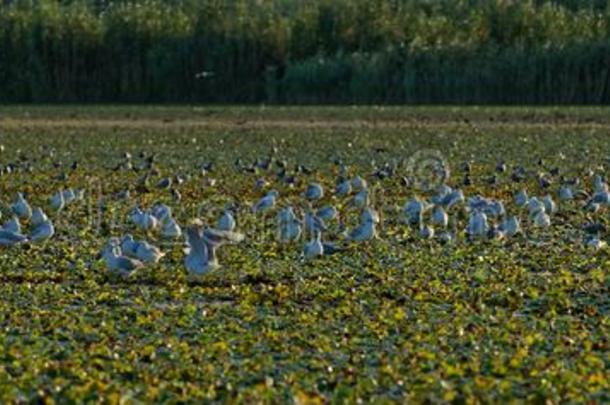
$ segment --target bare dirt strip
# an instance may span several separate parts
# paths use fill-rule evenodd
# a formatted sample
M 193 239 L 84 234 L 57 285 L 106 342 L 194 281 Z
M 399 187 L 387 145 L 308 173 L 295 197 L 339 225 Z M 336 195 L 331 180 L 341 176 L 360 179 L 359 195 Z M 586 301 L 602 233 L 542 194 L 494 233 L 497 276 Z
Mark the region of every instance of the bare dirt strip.
M 566 128 L 572 127 L 587 128 L 610 128 L 610 122 L 597 121 L 559 120 L 551 123 L 546 121 L 510 120 L 503 121 L 493 120 L 479 120 L 475 121 L 453 120 L 421 119 L 417 118 L 380 120 L 364 120 L 356 119 L 352 120 L 330 119 L 257 119 L 241 120 L 223 119 L 195 119 L 173 120 L 150 118 L 124 119 L 116 118 L 76 118 L 72 119 L 63 117 L 58 119 L 9 117 L 0 117 L 0 129 L 54 128 L 79 129 L 104 127 L 109 128 L 177 128 L 230 129 L 248 128 L 259 129 L 312 129 L 387 128 L 416 127 L 421 126 L 432 127 L 459 126 L 480 128 L 504 126 L 511 127 L 546 127 L 550 125 Z

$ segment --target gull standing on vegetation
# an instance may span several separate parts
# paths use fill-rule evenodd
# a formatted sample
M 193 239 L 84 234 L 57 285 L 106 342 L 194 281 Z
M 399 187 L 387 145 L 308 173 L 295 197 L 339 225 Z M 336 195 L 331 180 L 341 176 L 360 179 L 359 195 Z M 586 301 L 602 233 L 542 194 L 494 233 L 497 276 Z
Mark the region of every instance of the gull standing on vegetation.
M 56 211 L 59 211 L 63 209 L 65 205 L 64 194 L 60 191 L 53 195 L 50 199 L 50 204 L 52 208 Z
M 288 206 L 284 208 L 279 210 L 276 217 L 277 222 L 280 223 L 286 222 L 296 218 L 296 215 L 292 206 Z
M 254 213 L 260 213 L 265 212 L 275 207 L 276 201 L 279 195 L 279 193 L 275 190 L 271 190 L 263 197 L 251 208 Z
M 335 194 L 339 197 L 345 197 L 349 195 L 351 193 L 352 189 L 352 185 L 350 181 L 345 179 L 343 179 L 337 184 Z
M 76 200 L 76 195 L 73 189 L 71 188 L 67 188 L 69 189 L 66 189 L 61 192 L 65 205 L 69 205 L 71 203 Z
M 587 204 L 610 205 L 610 192 L 601 190 L 600 191 L 596 191 L 593 195 L 589 200 Z
M 360 191 L 367 188 L 367 182 L 361 177 L 357 175 L 352 179 L 351 184 L 352 188 L 357 191 Z
M 170 207 L 165 204 L 158 202 L 156 203 L 155 203 L 151 209 L 151 213 L 159 222 L 163 222 L 164 219 L 172 216 L 172 211 Z
M 133 275 L 136 271 L 144 266 L 142 262 L 123 255 L 119 246 L 119 240 L 116 238 L 112 238 L 102 251 L 102 256 L 105 260 L 108 270 L 113 274 L 125 277 Z
M 212 270 L 218 268 L 219 266 L 215 250 L 218 247 L 228 243 L 238 243 L 244 240 L 244 235 L 239 233 L 227 231 L 222 231 L 206 228 L 201 221 L 196 220 L 186 229 L 186 239 L 188 247 L 185 259 L 185 266 L 190 275 L 195 276 L 200 276 L 206 274 Z
M 596 175 L 594 178 L 593 187 L 594 185 L 594 190 L 596 193 L 599 192 L 606 192 L 610 191 L 608 185 L 600 175 Z
M 324 254 L 324 247 L 321 240 L 321 233 L 318 231 L 316 231 L 313 236 L 311 240 L 305 245 L 303 252 L 303 256 L 305 260 L 311 260 Z
M 21 225 L 18 218 L 14 215 L 11 220 L 8 221 L 3 224 L 2 229 L 8 231 L 18 234 L 20 234 L 22 231 Z
M 459 190 L 454 190 L 449 193 L 442 199 L 441 204 L 446 207 L 447 210 L 449 210 L 453 207 L 465 201 L 465 197 L 463 191 L 458 189 Z
M 574 195 L 573 191 L 571 187 L 567 185 L 564 185 L 560 188 L 559 193 L 559 198 L 564 201 L 574 200 Z
M 136 255 L 138 244 L 135 240 L 131 234 L 126 234 L 121 240 L 119 245 L 122 252 L 122 254 L 124 254 L 132 257 L 136 257 Z
M 375 226 L 379 221 L 379 217 L 377 213 L 371 209 L 365 211 L 361 216 L 361 222 L 358 226 L 348 233 L 347 238 L 348 241 L 353 241 L 358 242 L 370 240 L 376 238 L 377 234 Z
M 416 197 L 414 197 L 405 204 L 403 208 L 403 212 L 405 219 L 408 224 L 415 225 L 420 225 L 422 222 L 424 213 L 428 208 L 426 202 Z
M 313 183 L 309 184 L 304 194 L 304 195 L 306 199 L 311 201 L 313 200 L 317 200 L 321 199 L 324 195 L 323 187 L 318 183 Z
M 336 218 L 337 218 L 338 214 L 338 213 L 337 209 L 333 206 L 332 205 L 328 205 L 316 211 L 316 216 L 318 217 L 324 221 L 331 221 Z
M 232 231 L 234 230 L 236 226 L 236 222 L 232 213 L 230 210 L 226 209 L 218 220 L 217 225 L 217 229 L 225 231 Z
M 8 247 L 25 242 L 29 239 L 24 235 L 18 232 L 14 232 L 14 231 L 3 228 L 4 229 L 0 229 L 0 246 Z
M 507 237 L 512 237 L 516 235 L 521 232 L 520 222 L 518 218 L 515 216 L 511 216 L 505 220 L 500 226 L 500 228 L 504 233 Z
M 203 238 L 203 228 L 200 223 L 196 223 L 189 226 L 186 230 L 187 254 L 185 258 L 184 263 L 189 275 L 197 277 L 204 275 L 219 267 L 218 261 L 215 258 L 211 259 L 206 244 Z
M 434 207 L 432 214 L 432 223 L 436 225 L 438 225 L 443 228 L 447 228 L 449 219 L 448 215 L 443 208 L 439 204 L 439 206 Z
M 544 209 L 539 209 L 531 214 L 530 217 L 532 218 L 533 222 L 536 227 L 545 228 L 550 226 L 551 225 L 551 221 L 549 216 L 545 211 Z
M 152 245 L 146 241 L 138 241 L 135 253 L 135 257 L 139 260 L 144 263 L 157 263 L 165 254 L 157 247 Z
M 42 210 L 41 208 L 37 207 L 33 211 L 31 219 L 31 224 L 35 227 L 32 232 L 28 239 L 34 242 L 39 242 L 44 241 L 50 239 L 54 235 L 55 231 L 53 224 Z
M 303 222 L 304 226 L 305 232 L 310 235 L 318 233 L 322 231 L 326 231 L 327 229 L 324 221 L 311 211 L 306 211 Z
M 278 225 L 277 234 L 278 240 L 282 243 L 289 243 L 298 240 L 300 237 L 302 228 L 301 223 L 296 216 L 292 207 L 290 206 L 284 209 L 278 214 L 277 219 L 277 227 Z
M 182 236 L 182 230 L 181 228 L 174 218 L 170 216 L 166 216 L 162 222 L 160 234 L 162 238 L 169 239 L 174 239 L 178 238 Z
M 350 201 L 350 206 L 358 208 L 363 208 L 369 205 L 369 191 L 367 188 L 363 188 L 355 195 L 354 195 Z
M 136 207 L 130 214 L 130 218 L 133 223 L 139 228 L 144 231 L 147 231 L 155 229 L 158 227 L 159 221 L 155 216 L 148 212 L 143 211 Z
M 47 216 L 41 208 L 37 207 L 35 207 L 32 211 L 32 215 L 30 219 L 30 221 L 33 226 L 37 226 L 49 220 Z
M 489 216 L 496 217 L 503 217 L 506 213 L 506 211 L 504 205 L 501 201 L 494 200 L 488 203 L 484 210 Z
M 441 184 L 436 191 L 436 195 L 432 196 L 431 199 L 432 203 L 436 205 L 443 205 L 443 202 L 449 197 L 452 192 L 452 188 L 445 184 Z
M 131 234 L 127 234 L 122 239 L 119 244 L 114 243 L 121 249 L 121 253 L 144 263 L 157 263 L 165 254 L 158 248 L 145 241 L 136 241 Z
M 527 203 L 527 207 L 529 214 L 530 218 L 532 218 L 540 211 L 544 212 L 546 209 L 546 207 L 544 203 L 536 197 L 532 197 Z
M 527 192 L 524 190 L 520 190 L 519 192 L 515 194 L 514 198 L 515 204 L 519 207 L 523 207 L 527 205 L 529 200 Z
M 377 224 L 381 222 L 380 217 L 377 211 L 376 211 L 370 207 L 366 207 L 361 213 L 360 218 L 361 222 L 372 222 Z
M 557 206 L 550 195 L 546 195 L 546 196 L 542 198 L 542 202 L 545 208 L 545 212 L 549 214 L 550 215 L 555 214 L 557 211 Z
M 489 226 L 486 214 L 480 211 L 476 210 L 471 212 L 468 225 L 466 231 L 469 236 L 477 238 L 481 238 L 486 237 L 489 231 Z
M 16 199 L 12 205 L 11 208 L 14 214 L 23 219 L 29 219 L 32 214 L 32 210 L 30 206 L 24 197 L 22 193 L 18 192 Z

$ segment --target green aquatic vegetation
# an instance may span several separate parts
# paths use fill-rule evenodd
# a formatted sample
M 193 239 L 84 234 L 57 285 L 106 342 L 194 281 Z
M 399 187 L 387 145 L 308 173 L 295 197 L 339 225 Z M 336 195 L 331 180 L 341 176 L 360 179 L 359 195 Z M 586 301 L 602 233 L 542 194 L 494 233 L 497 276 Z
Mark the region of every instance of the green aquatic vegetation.
M 0 210 L 6 220 L 14 193 L 24 191 L 32 205 L 45 207 L 56 224 L 56 237 L 43 244 L 0 249 L 0 396 L 4 402 L 197 402 L 206 401 L 294 403 L 413 402 L 503 402 L 508 401 L 609 402 L 609 250 L 589 250 L 581 243 L 583 223 L 594 220 L 608 227 L 608 209 L 593 214 L 582 210 L 581 201 L 561 203 L 550 229 L 534 230 L 522 217 L 525 234 L 509 240 L 467 242 L 462 230 L 468 216 L 454 212 L 451 219 L 459 225 L 457 242 L 448 245 L 422 239 L 398 218 L 404 202 L 418 192 L 400 183 L 405 169 L 399 162 L 397 176 L 375 181 L 372 166 L 408 158 L 419 149 L 438 149 L 452 169 L 449 184 L 459 186 L 463 181 L 462 162 L 472 161 L 471 184 L 462 187 L 466 196 L 479 194 L 504 200 L 509 212 L 518 212 L 511 199 L 514 192 L 525 186 L 531 194 L 544 195 L 535 179 L 535 172 L 547 173 L 557 167 L 565 178 L 578 176 L 590 191 L 587 169 L 602 173 L 609 165 L 610 127 L 601 117 L 581 122 L 578 111 L 567 110 L 559 121 L 538 110 L 531 121 L 517 110 L 458 110 L 443 118 L 434 109 L 402 120 L 399 108 L 375 124 L 354 118 L 352 110 L 332 110 L 333 117 L 315 110 L 287 111 L 230 110 L 213 122 L 171 108 L 125 119 L 119 106 L 71 118 L 67 112 L 35 109 L 29 119 L 14 108 L 4 110 L 1 132 Z M 314 179 L 331 191 L 339 169 L 331 162 L 340 157 L 349 167 L 349 173 L 366 176 L 373 191 L 371 203 L 382 215 L 378 239 L 364 244 L 345 244 L 346 251 L 304 264 L 300 259 L 302 243 L 284 246 L 273 240 L 274 212 L 262 222 L 247 209 L 264 193 L 253 188 L 260 176 L 275 182 L 272 172 L 250 173 L 233 168 L 238 156 L 246 164 L 269 155 L 274 147 L 288 165 L 305 164 L 313 173 L 298 175 L 295 187 L 272 182 L 280 194 L 280 207 L 290 203 L 304 209 L 301 192 Z M 246 234 L 246 241 L 219 250 L 222 267 L 195 283 L 187 280 L 182 241 L 170 244 L 151 236 L 167 256 L 126 280 L 111 278 L 98 255 L 107 238 L 129 232 L 139 239 L 149 236 L 127 224 L 128 212 L 136 205 L 148 207 L 158 200 L 171 206 L 180 225 L 197 216 L 213 224 L 228 202 L 238 204 L 238 229 Z M 65 187 L 85 188 L 85 199 L 51 215 L 47 198 Z M 358 222 L 358 212 L 327 192 L 321 204 L 335 202 L 348 229 Z M 182 201 L 177 202 L 169 191 L 155 186 L 160 178 L 181 174 L 187 179 L 178 187 Z M 145 190 L 135 188 L 144 173 L 142 153 L 154 156 L 156 171 Z M 524 183 L 511 182 L 511 168 L 522 164 L 530 173 Z M 493 186 L 487 180 L 501 159 L 510 167 Z M 116 168 L 129 151 L 136 171 Z M 481 114 L 512 117 L 506 121 L 481 118 Z M 328 237 L 341 243 L 339 224 Z M 212 160 L 214 168 L 202 174 L 201 166 Z M 127 188 L 131 194 L 126 200 L 117 196 Z M 547 191 L 556 195 L 559 179 Z M 18 168 L 7 174 L 9 163 Z M 472 116 L 470 123 L 456 118 Z M 174 113 L 179 119 L 165 122 Z

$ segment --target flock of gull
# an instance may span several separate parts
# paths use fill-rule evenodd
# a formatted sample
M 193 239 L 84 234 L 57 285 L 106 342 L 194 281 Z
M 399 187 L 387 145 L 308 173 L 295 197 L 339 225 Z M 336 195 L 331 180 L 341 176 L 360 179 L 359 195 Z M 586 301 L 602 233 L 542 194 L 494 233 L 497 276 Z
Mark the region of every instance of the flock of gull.
M 173 208 L 159 201 L 147 209 L 135 208 L 129 212 L 128 221 L 134 228 L 151 237 L 152 233 L 165 240 L 185 240 L 184 267 L 192 277 L 202 276 L 219 267 L 218 250 L 223 245 L 241 243 L 247 236 L 236 230 L 240 214 L 274 219 L 277 243 L 288 245 L 303 243 L 301 257 L 305 261 L 342 252 L 353 245 L 379 238 L 380 215 L 372 202 L 372 189 L 363 176 L 348 176 L 344 169 L 337 177 L 333 193 L 329 191 L 319 182 L 310 182 L 299 195 L 299 206 L 290 205 L 294 198 L 282 202 L 280 192 L 271 188 L 270 182 L 264 178 L 257 179 L 254 188 L 261 198 L 248 206 L 248 212 L 239 212 L 231 205 L 221 214 L 212 228 L 200 219 L 192 219 L 183 229 L 171 212 Z M 591 174 L 590 192 L 585 191 L 579 181 L 564 182 L 556 192 L 530 196 L 524 188 L 513 195 L 513 201 L 508 205 L 513 212 L 509 214 L 504 201 L 479 195 L 466 197 L 461 189 L 452 187 L 443 182 L 432 190 L 409 198 L 400 211 L 398 220 L 420 238 L 439 241 L 444 244 L 454 243 L 460 236 L 468 240 L 502 240 L 523 235 L 522 222 L 526 222 L 528 229 L 547 228 L 552 226 L 554 217 L 558 212 L 558 205 L 578 200 L 580 208 L 591 214 L 610 204 L 610 194 L 608 185 L 601 176 Z M 0 227 L 0 246 L 9 247 L 24 244 L 45 243 L 55 235 L 54 224 L 41 207 L 31 207 L 22 193 L 18 193 L 9 208 L 10 218 Z M 103 259 L 110 273 L 127 277 L 144 267 L 159 262 L 166 255 L 160 248 L 146 240 L 137 240 L 130 233 L 119 237 L 111 237 L 105 244 L 98 258 Z M 58 213 L 71 204 L 83 200 L 85 191 L 69 188 L 58 192 L 49 199 L 49 208 Z M 593 249 L 603 248 L 605 243 L 600 236 L 601 225 L 593 223 L 584 227 L 583 243 Z M 354 212 L 359 222 L 349 229 L 343 220 L 344 211 Z M 160 181 L 158 188 L 166 188 L 172 180 Z M 500 165 L 498 171 L 507 170 Z

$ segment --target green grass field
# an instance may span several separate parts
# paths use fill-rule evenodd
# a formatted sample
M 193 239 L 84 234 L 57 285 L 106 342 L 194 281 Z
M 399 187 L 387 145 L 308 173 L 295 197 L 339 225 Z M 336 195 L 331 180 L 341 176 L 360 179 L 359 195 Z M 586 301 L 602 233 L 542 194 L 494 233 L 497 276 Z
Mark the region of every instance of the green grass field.
M 176 107 L 99 106 L 83 107 L 14 107 L 0 107 L 0 145 L 2 222 L 7 219 L 16 192 L 23 191 L 33 206 L 43 206 L 56 225 L 56 235 L 45 243 L 0 248 L 0 394 L 2 402 L 96 402 L 121 403 L 156 402 L 318 403 L 465 402 L 503 403 L 511 400 L 539 403 L 579 402 L 600 403 L 610 402 L 610 257 L 608 249 L 592 251 L 582 244 L 583 224 L 593 221 L 610 226 L 607 206 L 593 214 L 582 209 L 583 200 L 561 202 L 549 228 L 534 229 L 513 202 L 513 193 L 525 187 L 530 195 L 556 195 L 563 178 L 580 177 L 580 188 L 591 193 L 592 173 L 606 174 L 610 164 L 610 108 L 368 108 Z M 358 224 L 358 212 L 332 195 L 338 171 L 334 161 L 341 158 L 351 174 L 368 178 L 372 205 L 382 216 L 378 240 L 346 246 L 346 252 L 305 263 L 298 259 L 305 241 L 290 245 L 279 245 L 273 237 L 274 212 L 261 219 L 246 209 L 264 194 L 253 187 L 262 176 L 280 193 L 279 205 L 306 209 L 301 194 L 310 181 L 318 181 L 328 190 L 323 200 L 338 207 L 348 229 Z M 146 267 L 127 280 L 111 278 L 98 254 L 108 238 L 129 232 L 140 238 L 149 237 L 127 224 L 128 212 L 135 206 L 148 207 L 158 200 L 171 206 L 180 225 L 198 216 L 212 225 L 228 202 L 238 204 L 238 229 L 246 235 L 245 242 L 219 250 L 221 267 L 197 283 L 189 282 L 183 263 L 182 243 L 167 244 L 149 236 L 168 253 L 159 264 Z M 455 244 L 420 239 L 417 232 L 400 221 L 402 207 L 413 195 L 430 196 L 401 184 L 409 158 L 422 149 L 439 151 L 451 168 L 448 185 L 462 188 L 467 197 L 478 194 L 504 200 L 507 211 L 522 216 L 523 235 L 499 241 L 467 241 L 462 232 L 468 218 L 460 209 L 452 215 L 459 235 Z M 289 169 L 300 163 L 313 172 L 297 174 L 294 188 L 276 182 L 275 168 L 251 173 L 234 169 L 237 157 L 246 164 L 270 155 L 275 147 L 275 158 L 287 160 Z M 48 207 L 49 196 L 67 187 L 86 189 L 85 199 L 55 214 Z M 180 174 L 187 180 L 177 187 L 182 201 L 155 186 L 159 179 Z M 147 170 L 137 168 L 153 153 L 156 161 L 147 191 L 135 186 Z M 385 162 L 396 165 L 396 175 L 380 181 L 370 174 Z M 125 152 L 132 153 L 134 170 L 115 170 Z M 511 169 L 520 165 L 528 170 L 523 183 L 512 182 Z M 471 185 L 463 185 L 462 162 L 472 161 Z M 547 191 L 538 187 L 537 173 L 553 180 Z M 341 242 L 338 226 L 333 223 L 327 238 Z M 509 165 L 506 174 L 493 171 L 500 160 Z M 214 169 L 202 175 L 200 166 L 212 160 Z M 118 199 L 117 194 L 130 189 L 129 199 Z

